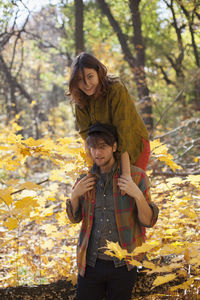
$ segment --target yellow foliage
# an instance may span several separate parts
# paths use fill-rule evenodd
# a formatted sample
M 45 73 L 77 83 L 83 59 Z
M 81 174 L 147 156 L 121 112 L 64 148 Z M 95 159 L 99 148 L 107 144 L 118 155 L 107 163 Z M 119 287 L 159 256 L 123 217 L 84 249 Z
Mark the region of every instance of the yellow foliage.
M 143 243 L 142 246 L 140 246 L 134 249 L 134 251 L 130 254 L 134 255 L 138 255 L 142 253 L 148 252 L 152 249 L 155 248 L 156 245 L 155 244 L 151 244 Z
M 198 188 L 199 187 L 200 189 L 200 175 L 190 175 L 187 177 L 187 181 L 188 181 L 192 184 Z
M 6 188 L 8 189 L 0 190 L 0 202 L 2 201 L 8 206 L 10 206 L 11 205 L 13 201 L 12 197 L 10 193 L 11 193 L 11 189 L 10 188 Z
M 85 163 L 87 156 L 83 149 L 82 140 L 70 137 L 54 140 L 48 137 L 38 140 L 31 138 L 24 140 L 22 136 L 16 134 L 18 128 L 15 124 L 12 128 L 7 128 L 0 132 L 0 166 L 9 178 L 3 181 L 0 192 L 0 218 L 5 230 L 1 235 L 4 241 L 1 247 L 10 253 L 20 253 L 12 258 L 8 257 L 6 263 L 10 272 L 8 277 L 4 277 L 5 285 L 18 284 L 21 276 L 17 269 L 21 265 L 27 265 L 34 276 L 33 282 L 37 283 L 38 269 L 44 278 L 59 278 L 64 275 L 70 280 L 75 281 L 75 251 L 77 239 L 81 224 L 71 224 L 67 218 L 65 200 L 69 196 L 70 186 L 66 185 L 66 191 L 62 184 L 66 183 L 71 184 L 80 172 L 88 170 L 89 162 Z M 144 267 L 149 269 L 148 273 L 156 274 L 165 272 L 170 273 L 166 276 L 159 276 L 154 283 L 154 287 L 173 280 L 176 276 L 187 276 L 182 268 L 186 262 L 193 266 L 193 273 L 198 271 L 200 256 L 199 239 L 200 239 L 198 227 L 199 219 L 198 213 L 199 209 L 198 192 L 195 188 L 199 189 L 200 175 L 192 175 L 184 179 L 179 177 L 169 178 L 164 182 L 156 178 L 152 185 L 152 199 L 160 207 L 160 213 L 158 221 L 154 228 L 147 230 L 150 242 L 137 247 L 131 254 L 117 244 L 109 242 L 107 253 L 112 256 L 116 256 L 120 259 L 128 259 L 131 264 L 141 266 L 141 262 L 136 261 L 134 257 L 142 253 L 146 253 L 149 260 L 142 263 Z M 48 176 L 51 175 L 47 184 L 41 186 L 29 181 L 21 183 L 21 176 L 30 177 L 34 171 L 34 162 L 33 168 L 27 169 L 26 162 L 29 167 L 34 159 L 38 161 L 43 160 L 49 165 Z M 179 167 L 173 161 L 172 155 L 168 153 L 168 148 L 158 140 L 151 142 L 152 156 L 168 165 L 174 170 Z M 171 260 L 170 264 L 165 266 L 155 265 L 151 259 L 170 254 L 176 255 L 176 260 Z M 37 258 L 35 261 L 35 256 L 40 256 L 40 267 Z M 16 194 L 18 188 L 26 190 Z M 62 246 L 65 239 L 68 246 Z M 20 177 L 20 181 L 15 179 L 8 179 Z M 177 275 L 173 273 L 176 268 Z M 38 172 L 43 173 L 42 168 Z M 187 182 L 187 187 L 183 187 Z
M 172 155 L 168 153 L 168 147 L 165 145 L 161 143 L 159 139 L 153 141 L 151 141 L 150 144 L 152 156 L 153 156 L 157 159 L 164 162 L 174 171 L 177 169 L 182 169 L 182 167 L 178 165 L 173 161 L 173 157 Z
M 53 248 L 55 243 L 53 243 L 55 242 L 51 239 L 48 240 L 43 242 L 42 241 L 41 246 L 44 250 L 45 249 L 47 248 L 48 250 L 52 250 L 52 248 Z
M 190 288 L 194 281 L 196 277 L 192 277 L 194 278 L 190 278 L 190 279 L 186 281 L 182 284 L 172 287 L 171 288 L 171 289 L 169 290 L 174 291 L 178 289 L 185 289 Z
M 143 263 L 143 265 L 145 268 L 152 269 L 152 270 L 156 269 L 156 265 L 153 263 L 145 260 Z
M 8 218 L 5 222 L 4 220 L 4 224 L 3 222 L 4 226 L 5 226 L 9 229 L 7 230 L 12 230 L 18 227 L 18 222 L 16 218 Z
M 46 233 L 48 235 L 52 233 L 53 232 L 57 232 L 57 230 L 58 230 L 56 226 L 51 224 L 44 224 L 42 227 L 42 228 Z
M 67 280 L 72 282 L 73 285 L 76 285 L 77 281 L 77 276 L 74 272 L 73 274 L 68 275 Z
M 163 276 L 159 276 L 154 280 L 153 284 L 153 288 L 155 288 L 155 287 L 163 284 L 173 280 L 177 277 L 177 275 L 172 273 L 172 274 L 165 275 Z
M 116 243 L 108 241 L 107 242 L 107 248 L 115 254 L 115 256 L 121 260 L 127 256 L 131 256 L 130 255 L 126 249 L 122 249 L 117 241 L 117 243 Z M 112 254 L 108 254 L 110 255 L 112 256 Z M 108 252 L 106 253 L 107 255 L 108 253 Z
M 36 184 L 34 182 L 30 182 L 28 181 L 24 183 L 19 186 L 20 189 L 22 189 L 35 190 L 42 189 L 42 188 L 40 185 Z

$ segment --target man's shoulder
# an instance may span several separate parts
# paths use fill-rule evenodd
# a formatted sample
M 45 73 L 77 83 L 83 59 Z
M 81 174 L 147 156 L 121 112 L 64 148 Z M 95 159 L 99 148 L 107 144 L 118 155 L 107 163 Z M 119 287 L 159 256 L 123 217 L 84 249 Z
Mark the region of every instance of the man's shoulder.
M 133 165 L 131 165 L 131 176 L 133 180 L 139 187 L 144 186 L 146 188 L 150 187 L 150 182 L 148 177 L 145 171 L 142 169 Z
M 146 175 L 145 171 L 142 169 L 133 165 L 130 166 L 131 170 L 131 175 Z

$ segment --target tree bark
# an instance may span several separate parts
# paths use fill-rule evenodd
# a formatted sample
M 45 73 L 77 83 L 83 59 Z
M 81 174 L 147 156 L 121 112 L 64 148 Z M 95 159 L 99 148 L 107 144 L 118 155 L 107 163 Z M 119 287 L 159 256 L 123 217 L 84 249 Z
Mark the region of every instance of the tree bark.
M 146 80 L 146 76 L 144 67 L 145 65 L 145 52 L 144 43 L 142 35 L 141 25 L 141 21 L 139 8 L 140 0 L 129 0 L 129 4 L 130 10 L 132 17 L 132 23 L 134 30 L 134 35 L 132 38 L 132 42 L 134 46 L 135 52 L 135 57 L 132 53 L 128 45 L 126 36 L 123 33 L 118 21 L 114 18 L 108 5 L 104 0 L 96 0 L 102 12 L 102 13 L 106 15 L 110 24 L 117 35 L 119 41 L 124 55 L 125 60 L 127 61 L 130 67 L 133 72 L 136 83 L 138 97 L 140 101 L 141 105 L 141 113 L 144 121 L 150 132 L 153 127 L 152 106 L 151 97 L 150 99 L 149 91 Z
M 84 33 L 83 29 L 84 21 L 83 8 L 84 10 L 83 0 L 76 0 L 74 1 L 75 7 L 75 47 L 76 55 L 80 54 L 79 53 L 84 51 Z

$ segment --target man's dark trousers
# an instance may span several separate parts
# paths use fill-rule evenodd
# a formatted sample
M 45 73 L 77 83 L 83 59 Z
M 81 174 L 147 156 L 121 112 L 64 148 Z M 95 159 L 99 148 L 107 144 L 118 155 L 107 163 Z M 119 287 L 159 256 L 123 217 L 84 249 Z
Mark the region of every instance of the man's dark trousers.
M 113 261 L 107 261 L 98 259 L 94 268 L 87 265 L 86 268 L 85 276 L 83 277 L 79 275 L 78 277 L 77 300 L 102 300 L 106 295 L 106 300 L 131 300 L 131 296 L 133 287 L 137 277 L 137 269 L 136 267 L 129 271 L 126 266 L 115 268 Z

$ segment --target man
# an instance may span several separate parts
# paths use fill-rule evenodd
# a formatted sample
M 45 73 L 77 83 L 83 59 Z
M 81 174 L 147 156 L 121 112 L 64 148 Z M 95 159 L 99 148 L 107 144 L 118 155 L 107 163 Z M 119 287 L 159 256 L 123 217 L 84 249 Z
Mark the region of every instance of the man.
M 77 181 L 72 191 L 71 199 L 67 201 L 67 211 L 69 219 L 74 223 L 79 223 L 82 219 L 82 226 L 79 237 L 77 258 L 78 270 L 77 300 L 102 300 L 106 294 L 108 300 L 130 300 L 133 286 L 137 276 L 137 268 L 129 265 L 127 261 L 114 258 L 105 254 L 106 241 L 118 242 L 123 249 L 127 249 L 128 252 L 132 252 L 134 248 L 141 245 L 145 239 L 145 227 L 151 227 L 156 223 L 158 215 L 158 209 L 156 205 L 151 202 L 148 179 L 144 171 L 131 165 L 131 174 L 132 178 L 120 177 L 120 163 L 115 158 L 115 153 L 117 149 L 117 134 L 115 129 L 112 125 L 97 123 L 89 128 L 87 140 L 87 144 L 94 162 L 93 166 L 90 173 L 86 175 L 82 175 Z

